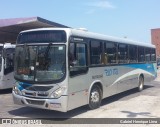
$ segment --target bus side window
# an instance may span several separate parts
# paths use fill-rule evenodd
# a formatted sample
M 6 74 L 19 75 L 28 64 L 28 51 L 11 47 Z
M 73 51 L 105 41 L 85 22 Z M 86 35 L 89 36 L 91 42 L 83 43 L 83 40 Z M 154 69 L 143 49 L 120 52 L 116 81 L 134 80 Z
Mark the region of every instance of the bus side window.
M 75 53 L 75 44 L 74 43 L 70 43 L 69 54 L 69 59 L 68 57 L 69 61 L 69 64 L 70 68 L 74 66 L 76 64 Z
M 101 63 L 104 64 L 108 64 L 108 57 L 107 53 L 102 53 L 101 56 Z
M 118 54 L 119 56 L 118 55 L 119 59 L 119 63 L 128 63 L 128 45 L 124 44 L 119 44 Z
M 86 66 L 86 55 L 85 51 L 86 53 L 85 48 L 85 44 L 77 44 L 77 45 L 76 49 L 77 47 L 76 53 L 78 62 L 77 62 L 79 66 L 84 67 L 82 66 Z
M 137 63 L 137 46 L 133 45 L 129 45 L 129 62 L 132 63 Z
M 13 71 L 14 65 L 14 55 L 15 49 L 13 48 L 9 48 L 5 50 L 6 54 L 5 58 L 4 59 L 4 75 L 5 75 Z
M 151 60 L 151 55 L 150 48 L 145 48 L 145 58 L 146 62 L 150 62 Z
M 145 52 L 144 47 L 139 46 L 138 49 L 138 62 L 140 63 L 144 63 L 145 61 L 145 59 L 144 50 Z
M 76 43 L 70 43 L 70 47 L 69 52 L 70 50 L 69 55 L 69 60 L 70 72 L 70 76 L 72 76 L 84 73 L 87 71 L 87 57 L 86 59 L 87 53 L 87 49 L 86 44 Z
M 118 61 L 116 59 L 117 57 L 117 44 L 114 42 L 106 42 L 104 47 L 105 53 L 107 59 L 107 63 L 110 64 L 114 64 Z
M 155 49 L 151 49 L 151 61 L 154 62 L 156 61 L 156 53 Z
M 92 39 L 90 46 L 90 53 L 91 65 L 99 65 L 103 64 L 102 61 L 102 42 L 101 41 L 93 40 Z

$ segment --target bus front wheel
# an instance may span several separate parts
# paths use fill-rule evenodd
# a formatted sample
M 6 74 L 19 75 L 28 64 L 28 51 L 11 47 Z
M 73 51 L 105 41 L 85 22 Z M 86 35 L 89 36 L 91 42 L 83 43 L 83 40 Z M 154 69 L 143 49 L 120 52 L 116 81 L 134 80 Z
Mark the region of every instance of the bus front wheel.
M 89 108 L 91 109 L 95 109 L 100 107 L 102 98 L 102 92 L 100 88 L 98 88 L 100 87 L 96 85 L 94 86 L 93 86 L 90 93 L 89 102 Z
M 138 90 L 141 91 L 144 89 L 144 77 L 142 75 L 139 77 L 139 81 Z

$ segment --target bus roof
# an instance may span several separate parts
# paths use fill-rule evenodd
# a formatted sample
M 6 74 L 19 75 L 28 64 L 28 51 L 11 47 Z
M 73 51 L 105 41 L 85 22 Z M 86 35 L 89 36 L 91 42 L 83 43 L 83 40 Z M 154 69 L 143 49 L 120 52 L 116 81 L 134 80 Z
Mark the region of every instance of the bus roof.
M 136 41 L 123 38 L 116 37 L 107 35 L 105 35 L 97 33 L 90 32 L 85 29 L 85 30 L 80 29 L 68 28 L 40 28 L 36 29 L 33 29 L 20 32 L 22 33 L 27 32 L 38 31 L 53 30 L 62 30 L 67 31 L 65 32 L 69 35 L 78 36 L 76 37 L 80 36 L 78 37 L 90 38 L 100 40 L 104 40 L 104 41 L 106 40 L 115 42 L 120 43 L 129 44 L 141 46 L 150 47 L 155 48 L 155 45 L 150 44 L 152 43 L 148 43 L 140 42 Z

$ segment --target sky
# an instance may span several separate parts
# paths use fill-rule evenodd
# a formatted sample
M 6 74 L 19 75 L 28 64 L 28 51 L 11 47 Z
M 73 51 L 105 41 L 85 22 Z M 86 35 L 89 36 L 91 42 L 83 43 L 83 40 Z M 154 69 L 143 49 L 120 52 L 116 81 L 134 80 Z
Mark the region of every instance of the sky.
M 37 16 L 45 19 L 65 25 L 70 27 L 77 28 L 85 28 L 89 31 L 98 33 L 108 35 L 140 41 L 148 43 L 152 42 L 151 41 L 151 29 L 160 28 L 160 0 L 0 0 L 0 19 L 16 18 L 33 17 Z

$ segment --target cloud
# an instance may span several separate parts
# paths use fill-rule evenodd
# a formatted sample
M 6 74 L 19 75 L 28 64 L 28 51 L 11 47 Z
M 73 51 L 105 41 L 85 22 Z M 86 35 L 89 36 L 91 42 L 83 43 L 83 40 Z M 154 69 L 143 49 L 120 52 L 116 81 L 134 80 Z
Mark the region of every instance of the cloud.
M 115 6 L 110 2 L 106 0 L 95 0 L 91 2 L 86 4 L 89 8 L 86 12 L 86 14 L 92 14 L 96 12 L 97 10 L 101 10 L 104 9 L 102 10 L 106 9 L 104 10 L 109 9 L 114 9 L 117 7 Z
M 88 3 L 88 6 L 93 7 L 104 9 L 115 9 L 116 8 L 113 4 L 106 0 L 98 0 L 97 2 L 97 0 L 91 3 Z

